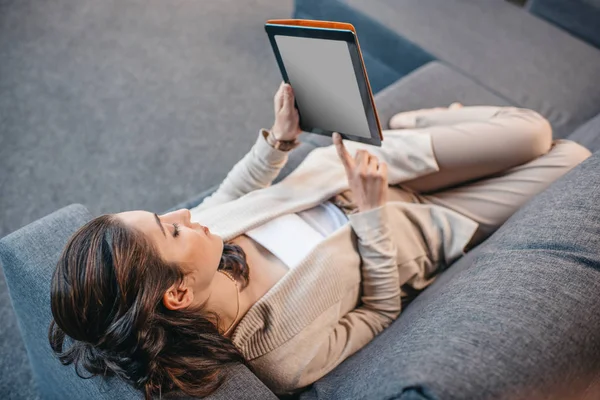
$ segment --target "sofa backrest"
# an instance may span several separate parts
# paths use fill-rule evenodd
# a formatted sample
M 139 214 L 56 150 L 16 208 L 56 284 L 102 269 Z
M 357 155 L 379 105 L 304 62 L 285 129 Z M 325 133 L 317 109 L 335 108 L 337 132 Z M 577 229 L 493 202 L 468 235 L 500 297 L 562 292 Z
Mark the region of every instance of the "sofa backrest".
M 530 12 L 560 27 L 575 36 L 587 42 L 600 49 L 600 0 L 531 0 L 526 4 Z

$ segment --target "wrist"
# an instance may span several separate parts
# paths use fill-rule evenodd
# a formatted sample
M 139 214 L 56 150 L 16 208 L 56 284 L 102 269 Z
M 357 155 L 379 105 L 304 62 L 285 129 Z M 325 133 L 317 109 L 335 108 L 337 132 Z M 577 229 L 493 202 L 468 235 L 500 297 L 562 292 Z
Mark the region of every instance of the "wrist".
M 387 202 L 387 196 L 384 195 L 380 196 L 376 199 L 372 199 L 366 198 L 369 196 L 361 196 L 359 195 L 355 197 L 356 210 L 354 211 L 357 213 L 362 212 L 366 212 L 383 207 Z M 354 193 L 361 193 L 358 190 Z
M 387 225 L 388 218 L 386 204 L 378 207 L 356 212 L 347 216 L 355 232 L 364 239 L 369 238 L 378 237 L 389 229 Z
M 269 145 L 273 148 L 282 151 L 287 152 L 292 150 L 299 146 L 302 143 L 296 139 L 290 140 L 282 140 L 278 139 L 273 130 L 261 129 L 263 136 Z
M 357 208 L 355 209 L 355 213 L 359 213 L 366 212 L 383 207 L 385 204 L 384 202 L 383 204 L 377 205 L 357 205 Z
M 267 130 L 271 133 L 271 134 L 274 139 L 278 141 L 280 140 L 281 134 L 275 128 L 275 126 L 274 126 Z
M 276 122 L 269 130 L 272 134 L 275 139 L 279 141 L 288 142 L 292 142 L 298 139 L 298 132 L 294 133 L 295 132 L 280 129 L 280 128 Z

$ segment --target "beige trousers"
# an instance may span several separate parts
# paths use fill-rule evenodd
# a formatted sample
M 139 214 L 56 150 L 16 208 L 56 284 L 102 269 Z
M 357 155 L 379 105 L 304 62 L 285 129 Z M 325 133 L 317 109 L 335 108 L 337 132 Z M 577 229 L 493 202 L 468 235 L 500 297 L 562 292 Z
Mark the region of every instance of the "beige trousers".
M 417 130 L 431 134 L 433 150 L 441 171 L 403 183 L 400 187 L 391 190 L 410 191 L 418 202 L 431 203 L 452 209 L 474 220 L 480 225 L 467 249 L 479 244 L 507 220 L 513 213 L 534 196 L 591 155 L 590 151 L 575 142 L 567 140 L 552 140 L 552 130 L 550 124 L 539 114 L 531 110 L 508 107 L 465 107 L 461 109 L 442 111 L 417 117 Z
M 534 196 L 592 154 L 584 147 L 570 140 L 552 140 L 552 129 L 547 120 L 534 111 L 512 107 L 475 106 L 424 114 L 416 119 L 416 126 L 413 130 L 431 135 L 434 154 L 440 168 L 437 172 L 389 187 L 388 201 L 404 201 L 435 204 L 451 209 L 476 221 L 480 226 L 465 250 L 470 249 L 484 240 L 507 220 L 513 213 Z M 343 193 L 339 199 L 350 200 L 351 193 Z

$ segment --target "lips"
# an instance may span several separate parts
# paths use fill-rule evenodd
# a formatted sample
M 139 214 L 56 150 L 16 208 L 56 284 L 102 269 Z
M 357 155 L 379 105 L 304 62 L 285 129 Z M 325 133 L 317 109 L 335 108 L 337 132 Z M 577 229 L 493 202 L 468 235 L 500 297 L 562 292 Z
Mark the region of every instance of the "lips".
M 210 232 L 209 228 L 205 226 L 202 226 L 202 228 L 206 234 L 209 234 Z

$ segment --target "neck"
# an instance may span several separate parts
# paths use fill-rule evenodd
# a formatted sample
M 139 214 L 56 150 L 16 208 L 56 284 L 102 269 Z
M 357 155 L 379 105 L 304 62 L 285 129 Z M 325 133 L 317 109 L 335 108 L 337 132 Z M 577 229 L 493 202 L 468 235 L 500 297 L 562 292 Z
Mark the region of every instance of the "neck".
M 219 330 L 223 332 L 223 335 L 230 338 L 241 316 L 242 297 L 239 291 L 239 285 L 227 271 L 220 271 L 223 281 L 220 286 L 223 288 L 219 301 L 220 307 L 216 307 L 221 311 L 216 312 L 220 316 L 219 326 Z

